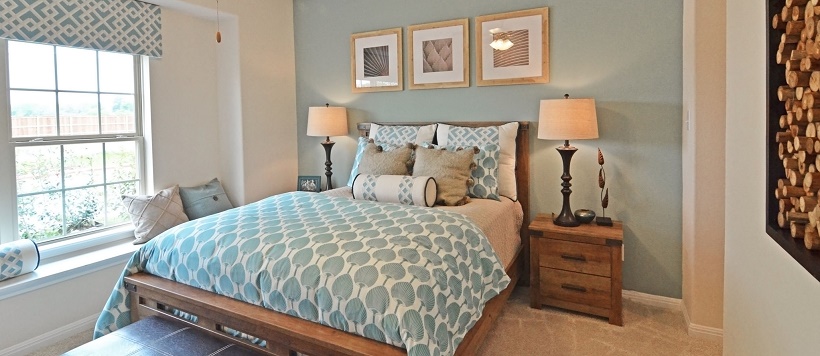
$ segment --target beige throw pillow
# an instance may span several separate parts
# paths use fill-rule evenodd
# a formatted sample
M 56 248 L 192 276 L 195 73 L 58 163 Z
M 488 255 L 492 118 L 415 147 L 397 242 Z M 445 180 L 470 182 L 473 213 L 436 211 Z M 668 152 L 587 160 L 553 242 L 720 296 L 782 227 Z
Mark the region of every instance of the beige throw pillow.
M 412 144 L 407 144 L 406 146 L 386 151 L 376 144 L 371 142 L 365 147 L 361 161 L 358 168 L 358 174 L 385 175 L 410 175 L 410 169 L 413 165 L 411 158 L 415 146 Z
M 478 151 L 477 146 L 470 149 L 460 149 L 456 151 L 449 151 L 442 149 L 420 147 L 416 152 L 415 164 L 413 170 L 413 176 L 432 176 L 436 181 L 438 189 L 436 203 L 451 206 L 463 205 L 469 202 L 467 195 L 468 188 L 472 183 L 471 172 L 475 165 L 473 158 Z
M 134 233 L 136 238 L 133 244 L 141 244 L 150 240 L 166 230 L 189 220 L 184 212 L 178 186 L 174 186 L 163 190 L 153 196 L 141 195 L 122 195 L 122 201 L 130 215 L 131 220 L 136 229 Z

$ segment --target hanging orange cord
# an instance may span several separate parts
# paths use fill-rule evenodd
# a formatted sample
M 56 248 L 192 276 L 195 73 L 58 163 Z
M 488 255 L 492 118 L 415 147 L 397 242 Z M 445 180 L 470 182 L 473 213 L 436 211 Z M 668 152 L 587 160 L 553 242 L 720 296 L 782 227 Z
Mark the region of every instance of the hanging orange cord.
M 221 43 L 222 37 L 220 30 L 220 25 L 219 6 L 219 0 L 216 0 L 217 14 L 217 24 L 216 41 L 217 43 Z

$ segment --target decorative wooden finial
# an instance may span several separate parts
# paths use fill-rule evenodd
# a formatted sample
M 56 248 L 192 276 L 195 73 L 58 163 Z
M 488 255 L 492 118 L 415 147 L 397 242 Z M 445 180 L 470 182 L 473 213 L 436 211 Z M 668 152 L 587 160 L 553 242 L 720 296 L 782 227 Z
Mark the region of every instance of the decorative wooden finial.
M 216 0 L 217 18 L 217 24 L 216 41 L 217 43 L 221 43 L 222 37 L 220 30 L 220 25 L 219 6 L 219 0 Z

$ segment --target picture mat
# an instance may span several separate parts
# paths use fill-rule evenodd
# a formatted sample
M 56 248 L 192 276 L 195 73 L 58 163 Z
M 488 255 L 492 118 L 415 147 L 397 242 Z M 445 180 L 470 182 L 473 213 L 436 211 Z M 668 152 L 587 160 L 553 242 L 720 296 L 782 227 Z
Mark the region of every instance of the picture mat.
M 481 44 L 482 51 L 481 55 L 483 59 L 482 64 L 483 76 L 483 80 L 507 79 L 514 78 L 537 77 L 543 75 L 542 68 L 543 53 L 542 46 L 542 15 L 532 15 L 523 17 L 490 21 L 483 22 L 481 30 L 483 35 Z M 525 66 L 501 67 L 498 68 L 494 67 L 493 54 L 494 49 L 488 45 L 493 41 L 493 37 L 488 30 L 500 27 L 503 32 L 526 29 L 529 31 L 529 65 Z
M 399 86 L 398 56 L 397 49 L 398 36 L 394 34 L 387 34 L 378 36 L 359 38 L 355 39 L 355 77 L 356 88 L 386 87 Z M 363 57 L 364 48 L 375 47 L 388 46 L 390 75 L 386 76 L 372 77 L 364 77 L 364 55 Z
M 464 80 L 463 66 L 464 60 L 463 50 L 464 44 L 464 26 L 458 25 L 431 29 L 413 31 L 413 57 L 420 59 L 414 61 L 414 77 L 413 79 L 415 84 L 424 84 L 448 82 L 460 82 Z M 445 72 L 432 72 L 424 73 L 423 67 L 424 61 L 423 42 L 432 40 L 445 39 L 452 38 L 452 54 L 453 70 Z

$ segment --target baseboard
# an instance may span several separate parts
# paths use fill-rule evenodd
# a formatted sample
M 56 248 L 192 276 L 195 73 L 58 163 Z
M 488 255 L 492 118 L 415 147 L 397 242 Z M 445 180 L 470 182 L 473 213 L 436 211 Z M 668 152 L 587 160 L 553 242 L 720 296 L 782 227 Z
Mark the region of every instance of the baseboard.
M 622 290 L 622 298 L 631 300 L 639 303 L 656 307 L 668 310 L 681 311 L 682 301 L 679 299 L 649 294 L 628 290 Z
M 685 304 L 681 303 L 682 310 L 687 327 L 687 331 L 688 335 L 699 338 L 716 341 L 723 341 L 723 330 L 719 328 L 710 327 L 692 323 L 689 317 L 689 314 L 686 308 Z
M 0 351 L 0 356 L 20 356 L 28 354 L 50 346 L 67 338 L 94 327 L 99 315 L 95 314 L 77 321 L 28 340 Z

